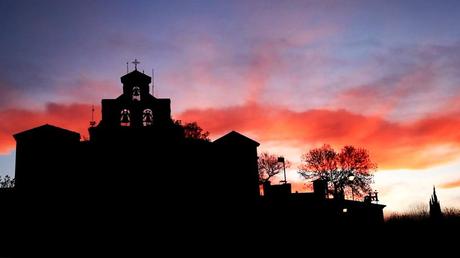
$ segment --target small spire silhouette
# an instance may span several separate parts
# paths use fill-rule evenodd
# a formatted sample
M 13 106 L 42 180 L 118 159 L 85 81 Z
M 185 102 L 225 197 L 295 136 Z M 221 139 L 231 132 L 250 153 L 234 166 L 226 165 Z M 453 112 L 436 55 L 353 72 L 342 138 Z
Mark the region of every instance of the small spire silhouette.
M 439 201 L 437 196 L 435 186 L 433 186 L 433 193 L 431 197 L 429 202 L 430 208 L 430 217 L 433 219 L 438 219 L 443 216 L 442 215 L 442 214 Z

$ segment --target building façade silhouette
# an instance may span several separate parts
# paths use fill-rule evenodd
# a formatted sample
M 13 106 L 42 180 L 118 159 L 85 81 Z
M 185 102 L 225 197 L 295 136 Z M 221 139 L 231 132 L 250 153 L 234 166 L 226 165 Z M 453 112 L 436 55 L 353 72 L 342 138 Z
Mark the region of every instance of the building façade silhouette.
M 89 139 L 82 141 L 79 133 L 47 124 L 14 135 L 16 142 L 16 188 L 1 192 L 2 199 L 13 208 L 2 216 L 15 222 L 12 231 L 40 227 L 45 221 L 54 230 L 68 232 L 94 229 L 96 225 L 109 231 L 113 225 L 111 221 L 116 221 L 116 227 L 128 229 L 134 225 L 145 228 L 155 227 L 156 223 L 166 223 L 172 227 L 187 227 L 212 221 L 225 222 L 228 217 L 250 221 L 276 216 L 284 219 L 295 218 L 336 224 L 351 223 L 377 224 L 383 222 L 383 206 L 370 201 L 364 202 L 340 199 L 329 199 L 323 185 L 316 181 L 313 193 L 292 193 L 290 184 L 264 185 L 264 196 L 261 195 L 258 181 L 257 150 L 259 143 L 237 132 L 233 131 L 213 141 L 188 138 L 184 136 L 184 128 L 171 118 L 170 99 L 158 98 L 151 94 L 151 77 L 137 70 L 137 64 L 136 69 L 121 77 L 122 93 L 117 99 L 102 99 L 102 120 L 98 123 L 92 122 L 89 131 Z

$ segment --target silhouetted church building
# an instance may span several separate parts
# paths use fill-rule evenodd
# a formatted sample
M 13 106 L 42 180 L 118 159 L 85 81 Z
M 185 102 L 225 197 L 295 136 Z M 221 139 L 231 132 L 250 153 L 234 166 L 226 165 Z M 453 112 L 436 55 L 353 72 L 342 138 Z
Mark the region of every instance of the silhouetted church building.
M 260 144 L 236 132 L 231 132 L 212 142 L 204 140 L 185 138 L 183 127 L 171 119 L 170 99 L 155 98 L 150 92 L 151 77 L 138 71 L 136 66 L 135 70 L 121 77 L 123 92 L 117 99 L 102 99 L 102 120 L 97 124 L 92 122 L 89 132 L 89 141 L 81 141 L 78 133 L 50 125 L 45 125 L 13 135 L 17 142 L 16 161 L 16 188 L 18 192 L 34 195 L 58 189 L 72 196 L 76 193 L 80 196 L 108 193 L 115 195 L 131 196 L 136 200 L 144 198 L 152 202 L 170 200 L 184 204 L 188 204 L 184 200 L 194 198 L 192 204 L 216 203 L 216 199 L 230 201 L 235 204 L 248 204 L 256 202 L 259 195 L 257 164 L 257 148 Z
M 78 133 L 50 125 L 45 125 L 13 135 L 17 142 L 16 153 L 16 180 L 15 199 L 17 212 L 25 214 L 48 208 L 47 217 L 55 212 L 86 218 L 89 225 L 102 222 L 97 217 L 117 217 L 121 222 L 127 215 L 132 223 L 151 221 L 152 216 L 162 218 L 167 221 L 178 214 L 184 215 L 173 224 L 192 225 L 195 218 L 204 221 L 211 216 L 214 220 L 222 215 L 250 217 L 258 213 L 281 213 L 284 217 L 295 216 L 315 218 L 326 221 L 362 221 L 374 223 L 383 221 L 383 205 L 341 200 L 329 200 L 320 194 L 291 194 L 289 185 L 279 186 L 286 191 L 260 196 L 258 179 L 257 150 L 259 143 L 237 132 L 233 131 L 212 142 L 184 137 L 184 128 L 171 119 L 170 99 L 155 98 L 150 91 L 151 77 L 138 71 L 137 68 L 121 77 L 123 92 L 117 99 L 102 99 L 102 120 L 98 123 L 92 122 L 89 131 L 89 140 L 81 141 Z

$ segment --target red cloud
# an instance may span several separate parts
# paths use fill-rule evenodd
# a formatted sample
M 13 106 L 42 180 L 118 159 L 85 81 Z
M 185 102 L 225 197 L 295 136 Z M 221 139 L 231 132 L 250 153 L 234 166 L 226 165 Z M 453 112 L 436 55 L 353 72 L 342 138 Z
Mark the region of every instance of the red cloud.
M 14 134 L 46 123 L 51 124 L 81 133 L 83 137 L 87 137 L 88 122 L 91 118 L 91 105 L 83 104 L 75 104 L 65 105 L 53 103 L 48 103 L 44 110 L 39 110 L 9 109 L 0 111 L 0 121 L 3 121 L 0 125 L 0 153 L 8 152 L 15 147 L 15 142 L 12 136 Z M 99 107 L 95 107 L 95 116 L 98 117 L 100 111 Z
M 380 117 L 359 115 L 345 110 L 332 110 L 316 109 L 298 112 L 279 106 L 264 106 L 254 103 L 218 109 L 192 109 L 177 115 L 181 119 L 187 121 L 197 121 L 201 126 L 215 135 L 222 134 L 231 129 L 238 130 L 254 137 L 262 143 L 271 141 L 286 146 L 305 148 L 310 145 L 327 143 L 340 147 L 346 144 L 351 144 L 369 149 L 372 157 L 378 164 L 380 168 L 423 168 L 449 161 L 460 155 L 460 120 L 456 114 L 439 114 L 408 123 L 401 123 L 391 122 Z
M 200 109 L 191 109 L 178 115 L 179 119 L 186 121 L 197 121 L 201 126 L 215 135 L 223 134 L 231 130 L 237 130 L 254 137 L 263 144 L 267 142 L 281 146 L 298 148 L 299 152 L 312 145 L 327 143 L 340 147 L 346 144 L 351 144 L 369 149 L 372 157 L 378 163 L 380 168 L 423 168 L 453 160 L 460 154 L 460 120 L 457 114 L 438 114 L 408 123 L 401 123 L 391 122 L 380 117 L 359 115 L 345 110 L 334 110 L 316 109 L 298 112 L 279 106 L 262 105 L 253 102 L 244 105 L 222 108 Z M 88 121 L 91 117 L 91 105 L 85 104 L 73 104 L 67 105 L 52 103 L 48 103 L 44 110 L 38 110 L 8 109 L 0 112 L 0 145 L 0 153 L 9 151 L 16 146 L 12 134 L 47 123 L 73 130 L 87 136 Z M 96 107 L 96 121 L 99 116 L 99 107 Z

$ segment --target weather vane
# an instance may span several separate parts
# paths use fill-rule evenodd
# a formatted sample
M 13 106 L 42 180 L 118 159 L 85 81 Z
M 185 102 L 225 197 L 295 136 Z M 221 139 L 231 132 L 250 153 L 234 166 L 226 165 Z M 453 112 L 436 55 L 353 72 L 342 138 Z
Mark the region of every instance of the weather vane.
M 137 70 L 137 65 L 141 63 L 136 59 L 132 62 L 135 66 L 135 70 Z

